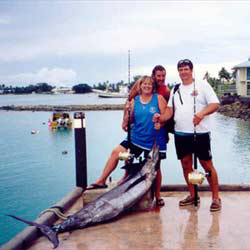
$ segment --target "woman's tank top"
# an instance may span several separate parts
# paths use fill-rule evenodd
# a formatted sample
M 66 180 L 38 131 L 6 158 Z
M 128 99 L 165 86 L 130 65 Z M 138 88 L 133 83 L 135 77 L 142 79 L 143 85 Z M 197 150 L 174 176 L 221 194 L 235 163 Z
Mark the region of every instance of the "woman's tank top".
M 152 120 L 155 113 L 160 113 L 158 105 L 158 94 L 154 93 L 151 99 L 148 103 L 144 104 L 140 101 L 140 96 L 136 96 L 134 100 L 134 123 L 131 124 L 131 142 L 136 145 L 142 148 L 146 149 L 151 150 L 153 146 L 155 139 L 160 148 L 161 152 L 162 151 L 166 150 L 166 130 L 164 127 L 157 131 L 154 128 L 154 124 Z

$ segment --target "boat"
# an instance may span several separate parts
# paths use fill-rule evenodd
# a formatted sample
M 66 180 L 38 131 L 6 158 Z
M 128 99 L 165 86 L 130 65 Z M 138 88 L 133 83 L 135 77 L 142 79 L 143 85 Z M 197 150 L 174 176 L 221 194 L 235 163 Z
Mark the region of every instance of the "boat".
M 98 97 L 103 98 L 127 98 L 128 96 L 129 95 L 124 95 L 117 93 L 112 92 L 110 93 L 106 93 L 98 94 Z
M 128 96 L 128 90 L 127 86 L 121 86 L 119 90 L 119 92 L 112 92 L 109 90 L 103 92 L 98 94 L 98 97 L 103 98 L 127 98 Z
M 69 114 L 70 113 L 62 112 L 54 112 L 51 119 L 48 120 L 48 126 L 52 128 L 53 129 L 60 129 L 62 128 L 67 129 L 71 129 L 72 127 L 72 119 Z

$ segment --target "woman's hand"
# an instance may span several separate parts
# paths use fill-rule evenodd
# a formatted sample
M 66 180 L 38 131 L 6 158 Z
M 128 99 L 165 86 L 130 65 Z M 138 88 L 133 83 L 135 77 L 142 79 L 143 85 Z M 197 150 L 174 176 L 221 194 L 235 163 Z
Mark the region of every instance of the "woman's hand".
M 160 119 L 160 114 L 159 113 L 155 113 L 153 116 L 154 127 L 157 131 L 158 130 L 161 128 Z
M 159 113 L 155 113 L 153 116 L 153 121 L 154 123 L 159 122 L 160 122 L 160 114 Z
M 123 120 L 122 124 L 122 128 L 126 133 L 128 130 L 128 123 L 124 120 Z

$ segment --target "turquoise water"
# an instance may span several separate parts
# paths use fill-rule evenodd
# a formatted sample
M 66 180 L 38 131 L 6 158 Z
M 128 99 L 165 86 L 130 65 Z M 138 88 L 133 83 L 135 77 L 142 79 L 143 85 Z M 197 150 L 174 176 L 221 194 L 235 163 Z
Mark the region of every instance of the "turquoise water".
M 10 213 L 33 220 L 45 209 L 59 201 L 75 187 L 75 163 L 74 130 L 53 132 L 47 127 L 47 120 L 51 116 L 51 112 L 12 112 L 0 111 L 1 122 L 0 131 L 1 138 L 0 143 L 0 198 L 1 202 L 0 211 L 0 245 L 6 242 L 25 227 L 25 225 L 3 215 Z M 250 184 L 249 160 L 250 138 L 250 123 L 216 114 L 214 118 L 212 134 L 212 149 L 215 166 L 218 172 L 220 184 Z M 94 111 L 86 113 L 87 158 L 88 172 L 88 183 L 93 182 L 101 171 L 111 151 L 126 135 L 121 129 L 122 111 Z M 23 96 L 4 96 L 4 102 L 0 95 L 0 106 L 13 104 L 17 105 L 48 104 L 86 104 L 86 99 L 91 100 L 89 104 L 100 103 L 123 103 L 125 99 L 100 99 L 95 95 L 57 95 L 55 100 L 50 96 L 41 95 L 37 96 L 38 100 L 33 97 L 37 95 Z M 171 135 L 167 159 L 162 162 L 163 184 L 180 184 L 184 183 L 180 164 L 176 159 L 172 136 Z M 121 162 L 118 168 L 112 175 L 113 179 L 119 179 L 124 172 L 120 169 Z M 31 134 L 32 129 L 40 132 L 35 135 Z M 61 154 L 65 149 L 68 154 Z

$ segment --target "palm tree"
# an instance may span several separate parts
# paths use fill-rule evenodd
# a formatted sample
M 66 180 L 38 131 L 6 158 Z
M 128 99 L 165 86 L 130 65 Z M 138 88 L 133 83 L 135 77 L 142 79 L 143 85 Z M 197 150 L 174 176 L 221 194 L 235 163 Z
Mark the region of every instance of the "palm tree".
M 219 79 L 222 80 L 223 83 L 225 82 L 223 80 L 225 79 L 227 81 L 229 81 L 231 78 L 231 76 L 229 72 L 223 67 L 222 68 L 219 72 L 218 75 L 219 75 Z

